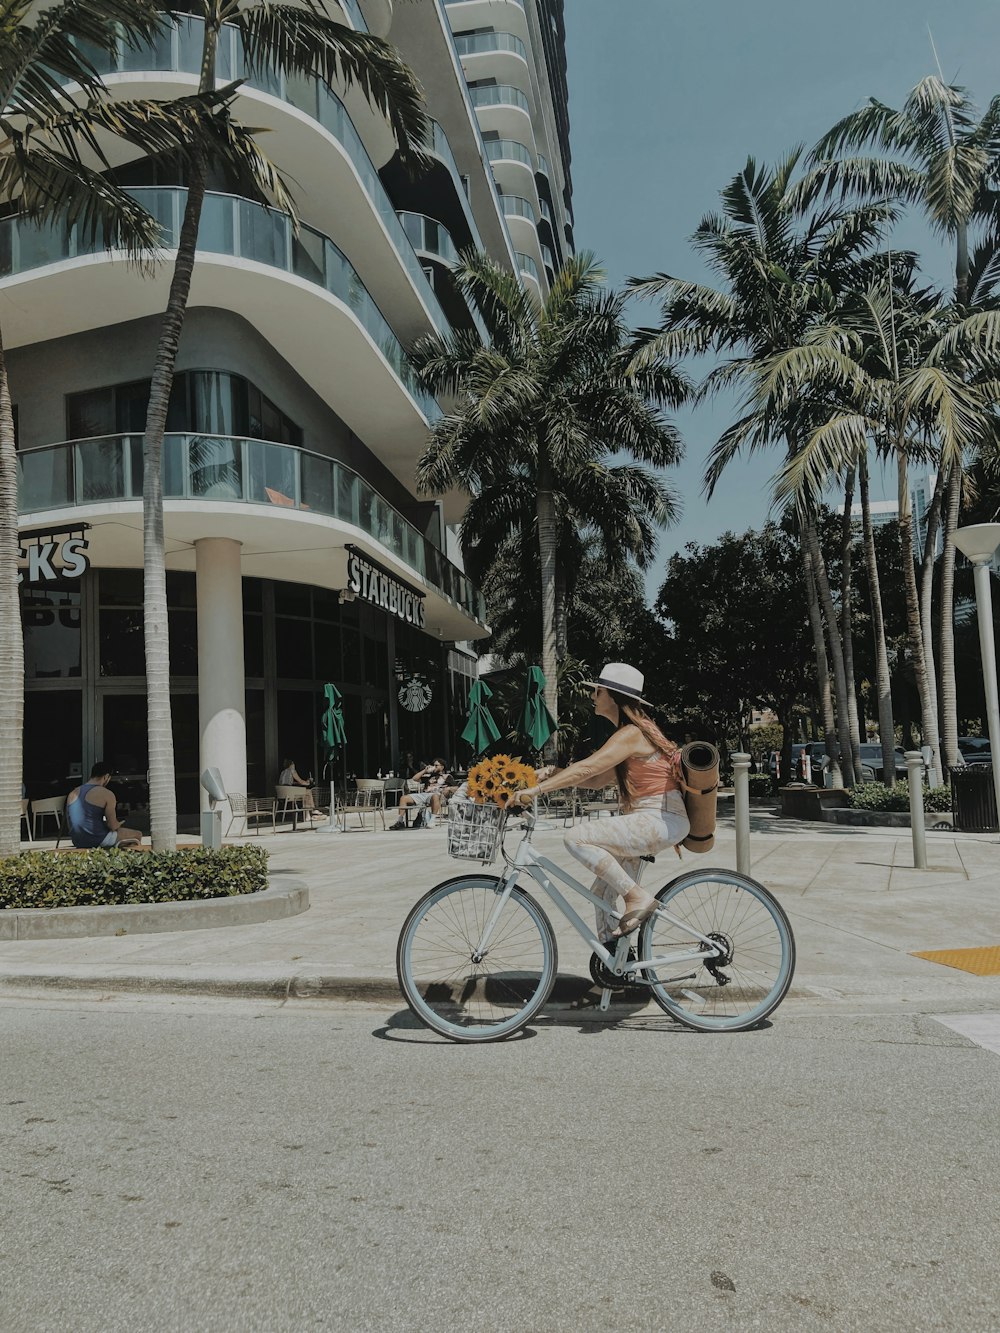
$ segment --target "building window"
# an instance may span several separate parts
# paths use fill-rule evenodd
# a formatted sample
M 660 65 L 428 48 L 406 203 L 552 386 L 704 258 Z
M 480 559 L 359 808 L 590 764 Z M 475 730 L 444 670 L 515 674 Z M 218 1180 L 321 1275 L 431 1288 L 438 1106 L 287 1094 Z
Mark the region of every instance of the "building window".
M 168 409 L 166 428 L 169 433 L 191 433 L 255 438 L 302 447 L 303 430 L 282 412 L 280 408 L 243 377 L 224 372 L 200 370 L 180 373 L 174 377 Z M 150 380 L 143 380 L 66 395 L 68 439 L 87 439 L 99 436 L 142 433 L 145 429 Z

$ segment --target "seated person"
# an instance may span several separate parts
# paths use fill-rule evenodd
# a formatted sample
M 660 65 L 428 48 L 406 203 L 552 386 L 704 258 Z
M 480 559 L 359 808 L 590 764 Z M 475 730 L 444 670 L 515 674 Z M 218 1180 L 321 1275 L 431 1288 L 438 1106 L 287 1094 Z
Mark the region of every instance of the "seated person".
M 303 795 L 303 810 L 308 811 L 313 818 L 322 817 L 320 812 L 315 809 L 315 804 L 311 789 L 311 779 L 302 778 L 297 772 L 294 762 L 290 757 L 283 761 L 283 766 L 278 779 L 278 785 L 289 787 L 299 785 L 308 789 Z
M 90 781 L 73 789 L 67 798 L 65 810 L 73 846 L 79 848 L 90 848 L 135 845 L 140 844 L 142 836 L 140 831 L 120 825 L 116 813 L 116 797 L 108 788 L 111 776 L 110 764 L 99 760 L 91 769 Z
M 394 830 L 406 828 L 405 810 L 409 807 L 415 807 L 418 811 L 418 820 L 414 823 L 415 828 L 420 826 L 421 819 L 425 828 L 433 827 L 442 805 L 442 799 L 449 784 L 450 778 L 443 759 L 437 759 L 413 775 L 415 780 L 423 784 L 419 792 L 408 792 L 401 796 L 399 803 L 399 818 L 389 829 Z

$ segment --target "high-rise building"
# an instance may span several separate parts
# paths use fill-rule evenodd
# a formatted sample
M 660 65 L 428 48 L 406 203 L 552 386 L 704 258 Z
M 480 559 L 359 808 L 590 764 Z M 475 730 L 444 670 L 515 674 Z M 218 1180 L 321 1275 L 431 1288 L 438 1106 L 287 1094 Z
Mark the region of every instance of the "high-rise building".
M 475 660 L 471 645 L 487 633 L 482 597 L 463 572 L 454 532 L 464 503 L 416 494 L 414 466 L 443 407 L 419 385 L 406 350 L 422 333 L 485 326 L 450 278 L 459 250 L 482 248 L 540 297 L 573 245 L 562 0 L 330 0 L 333 16 L 394 41 L 424 87 L 431 123 L 429 169 L 415 177 L 403 170 L 389 128 L 357 92 L 245 69 L 234 32 L 222 33 L 219 76 L 244 79 L 235 108 L 239 120 L 268 130 L 266 147 L 296 193 L 301 223 L 216 188 L 207 197 L 169 416 L 164 469 L 172 692 L 179 812 L 197 814 L 200 771 L 214 765 L 234 793 L 270 794 L 284 757 L 319 775 L 322 685 L 334 681 L 345 696 L 348 771 L 368 776 L 437 755 L 455 756 Z M 57 794 L 99 755 L 113 763 L 134 813 L 144 802 L 147 756 L 143 637 L 142 444 L 147 394 L 170 275 L 169 262 L 145 278 L 109 250 L 85 246 L 73 228 L 39 228 L 0 216 L 0 298 L 18 435 L 26 672 L 25 777 L 30 797 Z M 179 15 L 153 48 L 121 48 L 104 70 L 112 96 L 173 96 L 198 87 L 201 22 Z M 179 180 L 149 160 L 121 161 L 117 174 L 162 221 L 167 247 L 177 236 L 186 193 Z

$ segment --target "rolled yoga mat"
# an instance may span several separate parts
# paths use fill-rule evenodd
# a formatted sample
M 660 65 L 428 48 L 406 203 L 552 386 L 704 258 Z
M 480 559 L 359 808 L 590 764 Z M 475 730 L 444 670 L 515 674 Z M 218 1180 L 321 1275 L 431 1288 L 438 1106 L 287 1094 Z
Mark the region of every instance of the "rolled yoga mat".
M 680 760 L 685 782 L 689 788 L 682 793 L 691 831 L 681 845 L 693 853 L 705 853 L 714 847 L 719 779 L 719 751 L 710 742 L 696 741 L 687 744 L 681 749 Z

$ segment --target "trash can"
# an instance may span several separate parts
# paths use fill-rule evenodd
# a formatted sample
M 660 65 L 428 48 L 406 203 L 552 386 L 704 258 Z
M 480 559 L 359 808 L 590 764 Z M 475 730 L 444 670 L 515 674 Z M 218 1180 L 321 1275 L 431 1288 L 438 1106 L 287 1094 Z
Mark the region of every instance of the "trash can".
M 993 780 L 992 765 L 980 764 L 950 768 L 953 819 L 955 830 L 975 832 L 996 832 L 1000 830 Z

